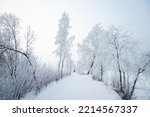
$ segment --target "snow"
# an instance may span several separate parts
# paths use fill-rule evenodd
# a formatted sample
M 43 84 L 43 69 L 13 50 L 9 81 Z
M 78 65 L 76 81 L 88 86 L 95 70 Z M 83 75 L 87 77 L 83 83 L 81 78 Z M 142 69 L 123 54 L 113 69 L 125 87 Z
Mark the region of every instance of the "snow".
M 36 96 L 35 96 L 33 92 L 30 93 L 26 95 L 23 99 L 26 100 L 24 99 L 33 100 L 31 99 L 38 100 L 105 100 L 119 100 L 121 99 L 117 93 L 109 87 L 108 87 L 102 82 L 97 81 L 93 80 L 91 76 L 89 75 L 81 75 L 74 73 L 70 76 L 68 76 L 64 78 L 63 79 L 56 82 L 54 82 L 50 84 L 46 87 Z
M 135 88 L 135 92 L 133 98 L 134 99 L 135 98 L 137 100 L 150 100 L 150 89 L 138 88 L 136 90 Z

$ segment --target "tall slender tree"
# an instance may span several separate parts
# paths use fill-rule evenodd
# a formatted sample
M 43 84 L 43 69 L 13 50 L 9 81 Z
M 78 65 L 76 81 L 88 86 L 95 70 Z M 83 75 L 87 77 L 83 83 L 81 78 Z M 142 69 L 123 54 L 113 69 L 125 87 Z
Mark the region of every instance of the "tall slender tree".
M 69 16 L 65 11 L 62 15 L 61 19 L 59 21 L 58 27 L 58 31 L 56 36 L 55 39 L 56 39 L 55 43 L 57 47 L 57 48 L 55 52 L 58 57 L 59 57 L 58 69 L 59 75 L 60 73 L 60 78 L 64 77 L 63 76 L 64 67 L 65 67 L 64 65 L 71 62 L 71 51 L 70 47 L 71 49 L 72 42 L 74 38 L 74 36 L 72 37 L 68 37 L 69 33 L 69 31 L 71 27 L 69 23 Z

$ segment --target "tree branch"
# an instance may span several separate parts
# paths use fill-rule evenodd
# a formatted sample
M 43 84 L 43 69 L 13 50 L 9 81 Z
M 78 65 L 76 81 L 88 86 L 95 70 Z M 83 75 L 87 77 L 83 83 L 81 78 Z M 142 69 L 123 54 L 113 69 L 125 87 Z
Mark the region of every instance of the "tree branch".
M 4 49 L 13 51 L 21 54 L 26 57 L 30 65 L 33 66 L 28 56 L 26 56 L 28 55 L 18 50 L 8 47 L 4 46 L 5 45 L 0 45 L 0 49 Z

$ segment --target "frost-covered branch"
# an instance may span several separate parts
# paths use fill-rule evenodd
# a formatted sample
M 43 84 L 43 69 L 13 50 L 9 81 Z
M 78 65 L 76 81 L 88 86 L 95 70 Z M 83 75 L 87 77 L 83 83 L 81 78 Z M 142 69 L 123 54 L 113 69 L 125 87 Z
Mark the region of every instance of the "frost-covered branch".
M 13 48 L 7 47 L 3 45 L 0 45 L 0 49 L 4 49 L 3 52 L 7 50 L 10 50 L 21 54 L 26 57 L 30 65 L 32 66 L 32 64 L 29 58 L 26 53 L 20 51 Z

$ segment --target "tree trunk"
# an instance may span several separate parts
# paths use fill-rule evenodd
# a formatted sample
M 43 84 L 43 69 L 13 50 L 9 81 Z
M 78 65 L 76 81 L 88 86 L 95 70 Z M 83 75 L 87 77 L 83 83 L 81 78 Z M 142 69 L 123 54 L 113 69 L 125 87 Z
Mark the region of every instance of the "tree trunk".
M 116 54 L 117 58 L 117 63 L 119 75 L 120 85 L 120 92 L 123 92 L 122 79 L 122 72 L 120 64 L 120 58 L 118 50 L 118 48 L 116 46 L 117 56 Z
M 71 76 L 72 68 L 72 63 L 70 59 L 70 74 Z
M 131 97 L 132 97 L 135 90 L 135 87 L 140 74 L 141 74 L 141 69 L 139 68 L 135 79 L 130 93 L 129 95 L 129 99 L 131 99 Z
M 104 74 L 103 64 L 101 62 L 101 70 L 100 68 L 101 75 L 100 77 L 102 78 L 100 78 L 102 82 L 103 80 L 103 72 Z
M 117 69 L 119 70 L 119 74 L 120 84 L 120 92 L 123 92 L 122 79 L 122 73 L 120 67 Z
M 62 60 L 61 67 L 60 77 L 62 80 L 63 74 L 64 62 L 64 60 Z
M 60 70 L 61 62 L 61 56 L 59 61 L 58 68 L 58 74 L 60 74 Z
M 93 59 L 93 60 L 91 64 L 88 72 L 87 71 L 87 75 L 89 75 L 94 64 L 95 58 L 95 53 Z
M 123 87 L 122 91 L 123 95 L 126 91 L 126 85 L 127 87 L 126 82 L 126 74 L 123 70 L 122 75 L 123 80 L 122 83 L 122 87 Z

